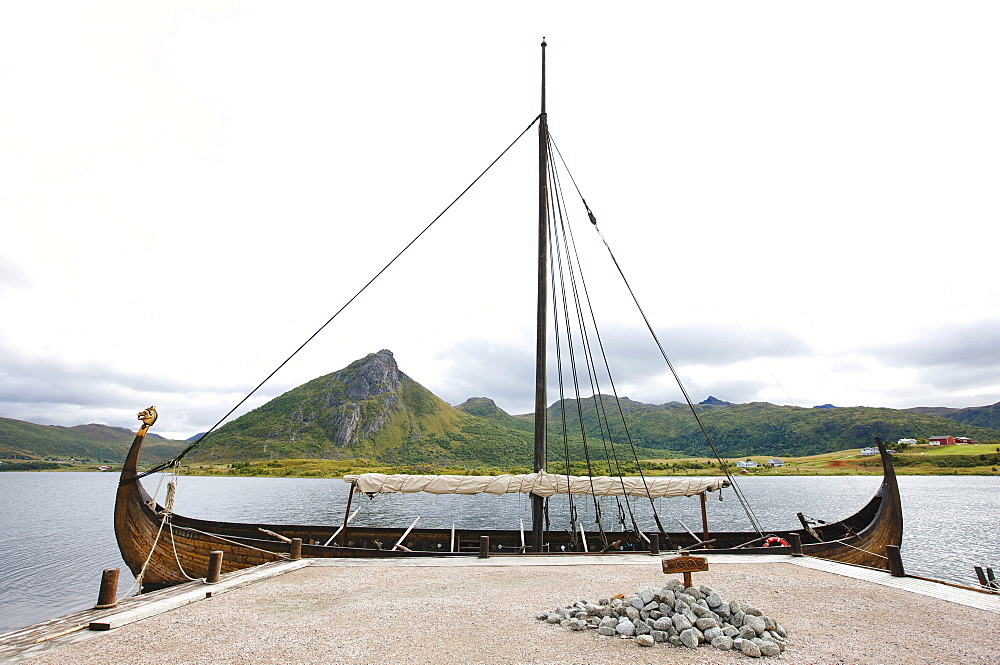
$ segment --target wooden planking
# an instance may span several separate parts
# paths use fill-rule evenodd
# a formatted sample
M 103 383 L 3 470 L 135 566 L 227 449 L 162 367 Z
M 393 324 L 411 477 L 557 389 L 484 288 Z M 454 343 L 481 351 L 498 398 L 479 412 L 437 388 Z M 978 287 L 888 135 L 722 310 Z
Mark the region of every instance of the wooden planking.
M 44 653 L 100 635 L 101 631 L 115 628 L 159 614 L 205 598 L 208 592 L 213 596 L 309 565 L 308 559 L 290 562 L 276 562 L 224 575 L 217 584 L 208 585 L 200 581 L 190 582 L 124 599 L 115 607 L 106 609 L 88 609 L 0 635 L 0 662 L 16 662 L 35 657 Z

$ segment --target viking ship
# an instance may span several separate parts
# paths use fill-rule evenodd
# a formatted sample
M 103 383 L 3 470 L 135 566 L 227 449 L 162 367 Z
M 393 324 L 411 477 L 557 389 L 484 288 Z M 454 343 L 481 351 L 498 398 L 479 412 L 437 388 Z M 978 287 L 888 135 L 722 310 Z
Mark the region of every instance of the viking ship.
M 887 546 L 898 548 L 902 539 L 902 509 L 891 458 L 882 442 L 876 438 L 883 467 L 883 482 L 871 500 L 853 515 L 833 523 L 815 523 L 799 513 L 800 529 L 768 531 L 747 511 L 753 531 L 715 531 L 709 528 L 705 509 L 706 495 L 728 486 L 745 503 L 735 478 L 716 451 L 725 478 L 684 478 L 621 474 L 573 476 L 547 472 L 547 361 L 550 279 L 561 280 L 574 253 L 563 244 L 550 252 L 550 238 L 570 239 L 558 232 L 563 222 L 562 195 L 549 173 L 555 162 L 545 106 L 545 46 L 542 42 L 541 111 L 529 127 L 537 124 L 539 187 L 537 318 L 535 384 L 534 473 L 496 476 L 429 476 L 362 474 L 345 477 L 349 493 L 343 522 L 335 526 L 223 522 L 188 518 L 173 512 L 173 484 L 161 505 L 148 494 L 139 479 L 154 472 L 178 467 L 180 461 L 205 435 L 172 460 L 144 472 L 138 469 L 139 454 L 147 431 L 158 417 L 154 406 L 138 414 L 141 424 L 122 469 L 115 507 L 115 530 L 123 559 L 146 590 L 206 576 L 212 552 L 222 552 L 222 573 L 288 558 L 551 555 L 570 553 L 596 555 L 667 550 L 721 553 L 796 553 L 888 570 Z M 351 525 L 351 502 L 354 495 L 417 492 L 460 494 L 528 494 L 531 499 L 531 529 L 449 529 L 416 528 L 416 524 L 378 527 Z M 702 504 L 701 535 L 684 525 L 681 532 L 666 532 L 654 508 L 655 529 L 645 532 L 634 518 L 619 531 L 589 530 L 574 518 L 571 529 L 547 529 L 547 499 L 555 494 L 649 500 L 665 497 L 699 496 Z M 717 449 L 633 293 L 632 297 L 713 452 Z M 596 228 L 596 217 L 582 200 L 589 222 Z M 563 291 L 579 292 L 575 281 L 569 290 L 562 281 Z M 562 317 L 564 324 L 574 316 L 565 311 Z M 628 434 L 623 412 L 621 425 Z

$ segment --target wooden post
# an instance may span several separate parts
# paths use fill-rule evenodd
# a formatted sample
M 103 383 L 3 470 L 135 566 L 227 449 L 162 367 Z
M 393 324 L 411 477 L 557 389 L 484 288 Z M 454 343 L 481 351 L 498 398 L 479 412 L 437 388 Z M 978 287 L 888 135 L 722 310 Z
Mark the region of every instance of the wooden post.
M 207 574 L 205 579 L 206 583 L 214 584 L 218 582 L 220 578 L 224 553 L 224 552 L 220 550 L 210 551 L 210 554 Z
M 290 560 L 298 560 L 302 558 L 302 538 L 292 538 L 290 546 Z
M 905 577 L 905 574 L 899 546 L 887 545 L 885 549 L 889 567 L 890 574 L 894 577 Z
M 98 599 L 95 609 L 100 609 L 114 607 L 117 603 L 117 589 L 120 570 L 119 568 L 103 570 Z
M 801 556 L 803 554 L 802 549 L 802 544 L 801 535 L 793 532 L 788 534 L 788 539 L 793 555 Z
M 703 534 L 703 540 L 707 541 L 710 540 L 707 513 L 707 499 L 706 492 L 703 491 L 700 495 L 700 502 L 702 518 Z
M 489 558 L 490 537 L 488 536 L 481 536 L 480 541 L 479 558 Z
M 652 533 L 648 535 L 649 539 L 649 554 L 655 556 L 660 554 L 659 541 L 659 533 Z
M 354 493 L 357 486 L 357 482 L 353 481 L 350 486 L 347 504 L 345 511 L 345 516 L 341 531 L 341 539 L 340 543 L 341 547 L 345 547 L 347 532 L 347 527 Z

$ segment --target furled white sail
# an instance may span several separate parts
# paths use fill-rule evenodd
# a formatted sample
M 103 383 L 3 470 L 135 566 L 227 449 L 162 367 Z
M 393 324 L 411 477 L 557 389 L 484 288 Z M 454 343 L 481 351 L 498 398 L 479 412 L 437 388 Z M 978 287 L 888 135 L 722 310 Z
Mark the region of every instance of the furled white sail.
M 480 494 L 533 493 L 546 498 L 556 494 L 591 494 L 601 496 L 616 496 L 627 495 L 650 498 L 692 496 L 707 491 L 716 491 L 724 486 L 725 480 L 721 478 L 683 477 L 593 477 L 550 474 L 543 471 L 538 473 L 493 476 L 425 475 L 393 475 L 370 473 L 343 476 L 345 482 L 356 483 L 357 492 L 369 494 L 402 492 L 407 493 L 426 492 L 434 494 Z

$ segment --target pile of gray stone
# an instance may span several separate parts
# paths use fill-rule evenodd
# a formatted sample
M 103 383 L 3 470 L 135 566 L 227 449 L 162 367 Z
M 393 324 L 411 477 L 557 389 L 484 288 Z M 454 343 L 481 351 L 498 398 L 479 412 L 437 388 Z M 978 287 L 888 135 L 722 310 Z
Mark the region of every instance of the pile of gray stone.
M 652 647 L 656 642 L 695 649 L 705 644 L 721 650 L 736 650 L 749 657 L 776 656 L 786 649 L 787 632 L 781 625 L 758 609 L 739 600 L 725 601 L 717 591 L 705 585 L 685 588 L 680 580 L 674 579 L 661 589 L 643 588 L 628 597 L 621 595 L 593 603 L 582 600 L 550 612 L 543 611 L 536 614 L 536 619 L 577 631 L 594 629 L 599 635 L 632 639 L 640 646 Z

